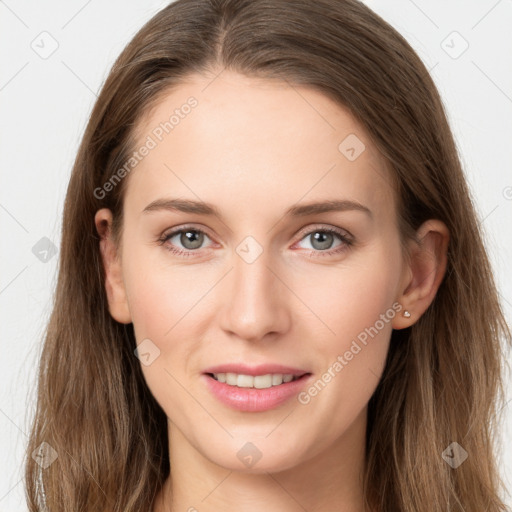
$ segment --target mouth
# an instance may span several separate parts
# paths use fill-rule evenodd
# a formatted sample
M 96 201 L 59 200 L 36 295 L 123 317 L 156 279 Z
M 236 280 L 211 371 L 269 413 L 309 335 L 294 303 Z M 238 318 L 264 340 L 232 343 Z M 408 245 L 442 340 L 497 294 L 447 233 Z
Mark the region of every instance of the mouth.
M 206 375 L 218 382 L 226 384 L 233 387 L 243 388 L 266 389 L 279 386 L 299 380 L 310 375 L 310 373 L 295 374 L 271 373 L 260 375 L 250 375 L 227 372 L 225 373 L 206 373 Z
M 237 373 L 225 371 L 210 371 L 214 370 L 227 370 L 226 366 L 213 368 L 202 374 L 203 381 L 210 393 L 221 403 L 230 408 L 243 412 L 263 412 L 283 406 L 300 393 L 303 388 L 307 386 L 313 377 L 312 373 L 293 369 L 288 367 L 279 367 L 279 371 L 291 372 L 295 373 L 278 373 L 278 367 L 268 368 L 264 370 L 237 366 L 238 369 L 249 373 Z

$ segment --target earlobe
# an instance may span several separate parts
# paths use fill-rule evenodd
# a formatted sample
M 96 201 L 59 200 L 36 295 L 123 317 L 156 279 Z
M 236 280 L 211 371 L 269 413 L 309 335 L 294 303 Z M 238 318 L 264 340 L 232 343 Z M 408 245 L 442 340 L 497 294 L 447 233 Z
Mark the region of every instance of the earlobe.
M 131 323 L 131 315 L 129 310 L 122 272 L 121 262 L 116 245 L 112 237 L 112 212 L 108 209 L 104 208 L 97 211 L 95 217 L 95 223 L 97 231 L 100 237 L 100 251 L 105 272 L 105 287 L 109 305 L 109 311 L 111 315 L 116 321 L 126 324 Z
M 397 300 L 402 306 L 401 312 L 393 319 L 393 329 L 400 329 L 408 327 L 417 321 L 433 301 L 446 272 L 449 237 L 449 231 L 445 224 L 438 220 L 428 220 L 421 225 L 417 232 L 417 241 L 412 242 L 407 274 L 408 278 L 402 294 Z

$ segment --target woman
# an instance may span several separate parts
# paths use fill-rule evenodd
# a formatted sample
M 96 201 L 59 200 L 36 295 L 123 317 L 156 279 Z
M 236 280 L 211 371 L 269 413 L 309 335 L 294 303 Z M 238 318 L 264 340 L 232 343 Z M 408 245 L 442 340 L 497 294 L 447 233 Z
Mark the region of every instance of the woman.
M 440 97 L 420 58 L 393 28 L 358 1 L 179 0 L 162 10 L 138 32 L 114 65 L 93 110 L 77 156 L 66 197 L 58 286 L 41 362 L 37 410 L 28 450 L 26 476 L 29 510 L 137 511 L 294 510 L 325 511 L 503 511 L 492 436 L 502 390 L 501 340 L 510 341 L 475 214 Z

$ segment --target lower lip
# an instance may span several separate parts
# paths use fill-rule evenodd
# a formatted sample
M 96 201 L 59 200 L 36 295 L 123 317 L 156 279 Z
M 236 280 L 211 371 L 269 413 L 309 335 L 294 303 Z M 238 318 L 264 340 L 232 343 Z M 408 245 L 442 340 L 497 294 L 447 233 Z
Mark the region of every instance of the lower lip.
M 202 376 L 210 390 L 220 402 L 236 410 L 250 412 L 260 412 L 272 409 L 282 404 L 299 393 L 311 376 L 311 374 L 307 374 L 294 381 L 271 387 L 262 389 L 238 387 L 219 382 L 207 374 L 203 374 Z

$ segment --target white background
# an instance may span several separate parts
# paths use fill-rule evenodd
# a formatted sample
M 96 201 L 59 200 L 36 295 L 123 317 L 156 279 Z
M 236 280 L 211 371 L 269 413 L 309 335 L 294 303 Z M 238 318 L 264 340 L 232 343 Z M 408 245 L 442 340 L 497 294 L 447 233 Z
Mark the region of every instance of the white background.
M 57 255 L 44 264 L 30 250 L 44 236 L 59 246 L 62 206 L 72 163 L 92 105 L 113 61 L 143 23 L 168 3 L 161 0 L 142 1 L 50 0 L 44 2 L 7 0 L 0 2 L 0 98 L 1 105 L 0 140 L 0 259 L 0 512 L 26 510 L 23 494 L 22 456 L 34 401 L 34 381 L 42 334 L 50 312 L 51 296 L 56 277 Z M 443 97 L 484 229 L 508 321 L 512 319 L 512 230 L 509 225 L 512 218 L 512 0 L 447 1 L 443 0 L 366 0 L 367 4 L 403 34 L 426 64 Z M 44 60 L 31 47 L 44 30 L 59 43 L 56 51 Z M 512 493 L 512 442 L 498 451 L 501 472 Z M 507 405 L 503 439 L 512 441 L 512 404 Z M 464 39 L 469 46 L 458 58 L 452 58 L 463 49 Z M 508 400 L 512 400 L 512 384 L 508 380 Z

